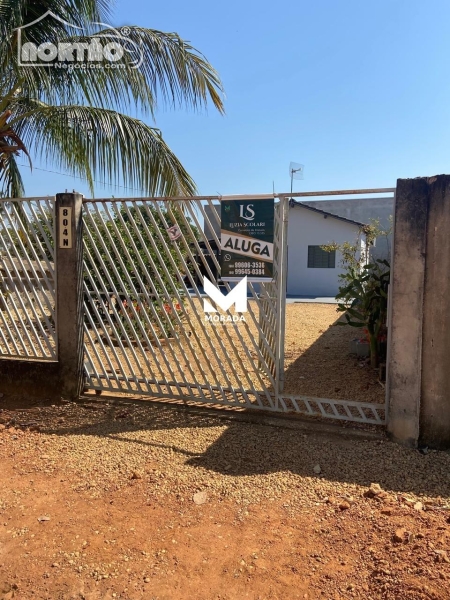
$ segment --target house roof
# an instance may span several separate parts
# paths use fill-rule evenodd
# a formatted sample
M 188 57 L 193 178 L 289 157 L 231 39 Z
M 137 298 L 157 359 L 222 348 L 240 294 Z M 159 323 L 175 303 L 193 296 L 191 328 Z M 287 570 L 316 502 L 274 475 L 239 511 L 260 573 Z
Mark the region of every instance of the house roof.
M 329 212 L 316 208 L 304 203 L 291 198 L 289 202 L 289 206 L 292 207 L 299 206 L 318 213 L 324 215 L 325 217 L 329 217 L 337 219 L 357 226 L 362 227 L 366 225 L 366 223 L 358 222 Z

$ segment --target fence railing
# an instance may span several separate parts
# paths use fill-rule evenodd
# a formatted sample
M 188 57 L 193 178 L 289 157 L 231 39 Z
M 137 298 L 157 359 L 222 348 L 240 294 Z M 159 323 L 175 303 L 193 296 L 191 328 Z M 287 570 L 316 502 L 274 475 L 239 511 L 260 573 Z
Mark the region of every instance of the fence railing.
M 54 229 L 54 198 L 0 199 L 0 357 L 18 357 L 55 360 L 57 356 L 55 306 L 56 285 L 55 278 Z

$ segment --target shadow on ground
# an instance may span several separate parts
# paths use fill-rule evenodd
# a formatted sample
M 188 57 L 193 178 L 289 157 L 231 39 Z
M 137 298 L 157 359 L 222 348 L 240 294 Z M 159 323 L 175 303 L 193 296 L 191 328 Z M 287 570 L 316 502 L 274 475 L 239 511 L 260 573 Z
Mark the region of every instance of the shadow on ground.
M 320 429 L 316 423 L 290 423 L 288 428 L 283 421 L 271 419 L 271 424 L 252 416 L 253 422 L 247 422 L 201 409 L 192 410 L 178 406 L 152 402 L 128 402 L 123 399 L 98 401 L 94 398 L 86 398 L 81 402 L 55 406 L 37 406 L 24 410 L 20 407 L 4 409 L 0 415 L 5 422 L 5 414 L 15 426 L 25 427 L 37 422 L 42 433 L 63 436 L 99 436 L 128 443 L 127 453 L 143 446 L 149 449 L 168 448 L 178 456 L 184 465 L 235 477 L 287 472 L 303 477 L 315 477 L 313 467 L 319 463 L 322 471 L 321 477 L 329 481 L 344 482 L 366 486 L 375 481 L 387 490 L 414 493 L 418 495 L 450 497 L 450 453 L 434 452 L 424 455 L 415 450 L 402 447 L 389 441 L 382 436 L 362 437 L 362 433 L 340 427 Z M 199 452 L 197 440 L 199 429 L 208 429 L 208 440 Z
M 378 371 L 371 368 L 367 361 L 358 358 L 350 353 L 350 340 L 362 337 L 361 331 L 349 326 L 344 327 L 336 325 L 339 321 L 343 321 L 343 317 L 336 314 L 336 320 L 330 325 L 316 331 L 317 337 L 312 339 L 308 347 L 308 340 L 289 342 L 286 338 L 285 355 L 285 384 L 284 393 L 289 394 L 310 396 L 326 398 L 380 403 L 384 403 L 384 389 L 378 382 Z M 289 323 L 290 316 L 288 312 L 286 326 L 294 327 L 294 323 Z M 310 330 L 313 326 L 301 323 L 300 327 Z

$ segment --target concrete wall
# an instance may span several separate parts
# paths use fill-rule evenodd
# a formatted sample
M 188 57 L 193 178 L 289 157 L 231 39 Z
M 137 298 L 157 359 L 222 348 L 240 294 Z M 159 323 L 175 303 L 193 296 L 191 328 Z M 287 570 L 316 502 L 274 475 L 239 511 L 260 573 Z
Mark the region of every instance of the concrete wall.
M 300 201 L 311 206 L 351 220 L 367 224 L 373 219 L 379 219 L 382 228 L 388 229 L 390 225 L 389 219 L 394 213 L 394 201 L 393 197 L 372 197 L 374 198 L 331 200 L 321 200 L 311 201 L 306 198 Z M 387 258 L 390 256 L 392 247 L 392 235 L 388 237 L 381 237 L 377 240 L 376 245 L 371 251 L 372 258 Z
M 395 213 L 395 239 L 393 255 L 393 273 L 391 286 L 390 345 L 388 360 L 388 380 L 387 385 L 389 406 L 388 429 L 394 439 L 410 445 L 427 445 L 438 448 L 450 448 L 450 370 L 448 366 L 450 353 L 450 276 L 450 176 L 442 175 L 436 177 L 398 180 Z
M 323 245 L 333 242 L 340 244 L 346 241 L 353 243 L 358 239 L 359 226 L 342 221 L 329 216 L 325 216 L 300 206 L 294 206 L 289 213 L 288 236 L 288 260 L 287 295 L 296 295 L 317 297 L 324 296 L 335 296 L 339 287 L 339 274 L 344 273 L 340 265 L 342 257 L 340 252 L 336 252 L 336 268 L 308 268 L 307 264 L 308 258 L 308 245 Z

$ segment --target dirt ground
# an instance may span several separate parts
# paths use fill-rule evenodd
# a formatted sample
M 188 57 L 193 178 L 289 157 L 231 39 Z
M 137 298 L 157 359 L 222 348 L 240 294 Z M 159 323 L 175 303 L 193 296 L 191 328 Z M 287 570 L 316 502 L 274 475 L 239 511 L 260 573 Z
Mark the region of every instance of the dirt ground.
M 363 337 L 361 330 L 347 326 L 335 326 L 343 314 L 336 311 L 336 305 L 313 303 L 287 304 L 286 321 L 285 354 L 285 393 L 297 394 L 325 398 L 384 403 L 384 388 L 378 382 L 378 372 L 370 367 L 368 361 L 359 359 L 350 354 L 350 340 Z
M 196 330 L 191 337 L 185 337 L 179 348 L 174 342 L 166 344 L 162 352 L 157 347 L 143 348 L 136 347 L 128 348 L 114 347 L 103 342 L 97 330 L 86 330 L 86 346 L 89 360 L 104 377 L 103 385 L 108 378 L 112 387 L 117 388 L 119 384 L 114 381 L 116 375 L 122 373 L 130 378 L 129 393 L 145 392 L 145 383 L 139 390 L 133 382 L 135 376 L 152 380 L 177 381 L 185 384 L 195 392 L 195 382 L 220 386 L 261 390 L 265 388 L 272 389 L 270 380 L 258 366 L 258 331 L 259 313 L 256 303 L 250 302 L 251 310 L 247 316 L 246 323 L 240 323 L 235 327 L 228 325 L 205 325 L 202 305 L 195 300 L 189 310 L 191 322 L 186 328 Z M 384 403 L 384 389 L 378 382 L 378 372 L 370 368 L 368 361 L 359 359 L 350 354 L 349 340 L 361 336 L 361 330 L 348 327 L 334 326 L 340 317 L 335 305 L 296 303 L 286 305 L 285 362 L 285 383 L 284 392 L 288 395 L 299 395 L 380 403 Z M 179 395 L 175 385 L 170 388 L 174 396 Z M 220 393 L 212 396 L 220 401 Z M 120 386 L 123 392 L 126 384 L 122 382 Z
M 450 598 L 450 454 L 442 452 L 421 453 L 395 445 L 379 434 L 320 428 L 313 424 L 241 421 L 242 417 L 152 403 L 136 403 L 89 398 L 79 402 L 41 405 L 2 396 L 0 410 L 0 599 L 96 600 L 117 598 L 131 600 L 331 599 L 442 600 Z

